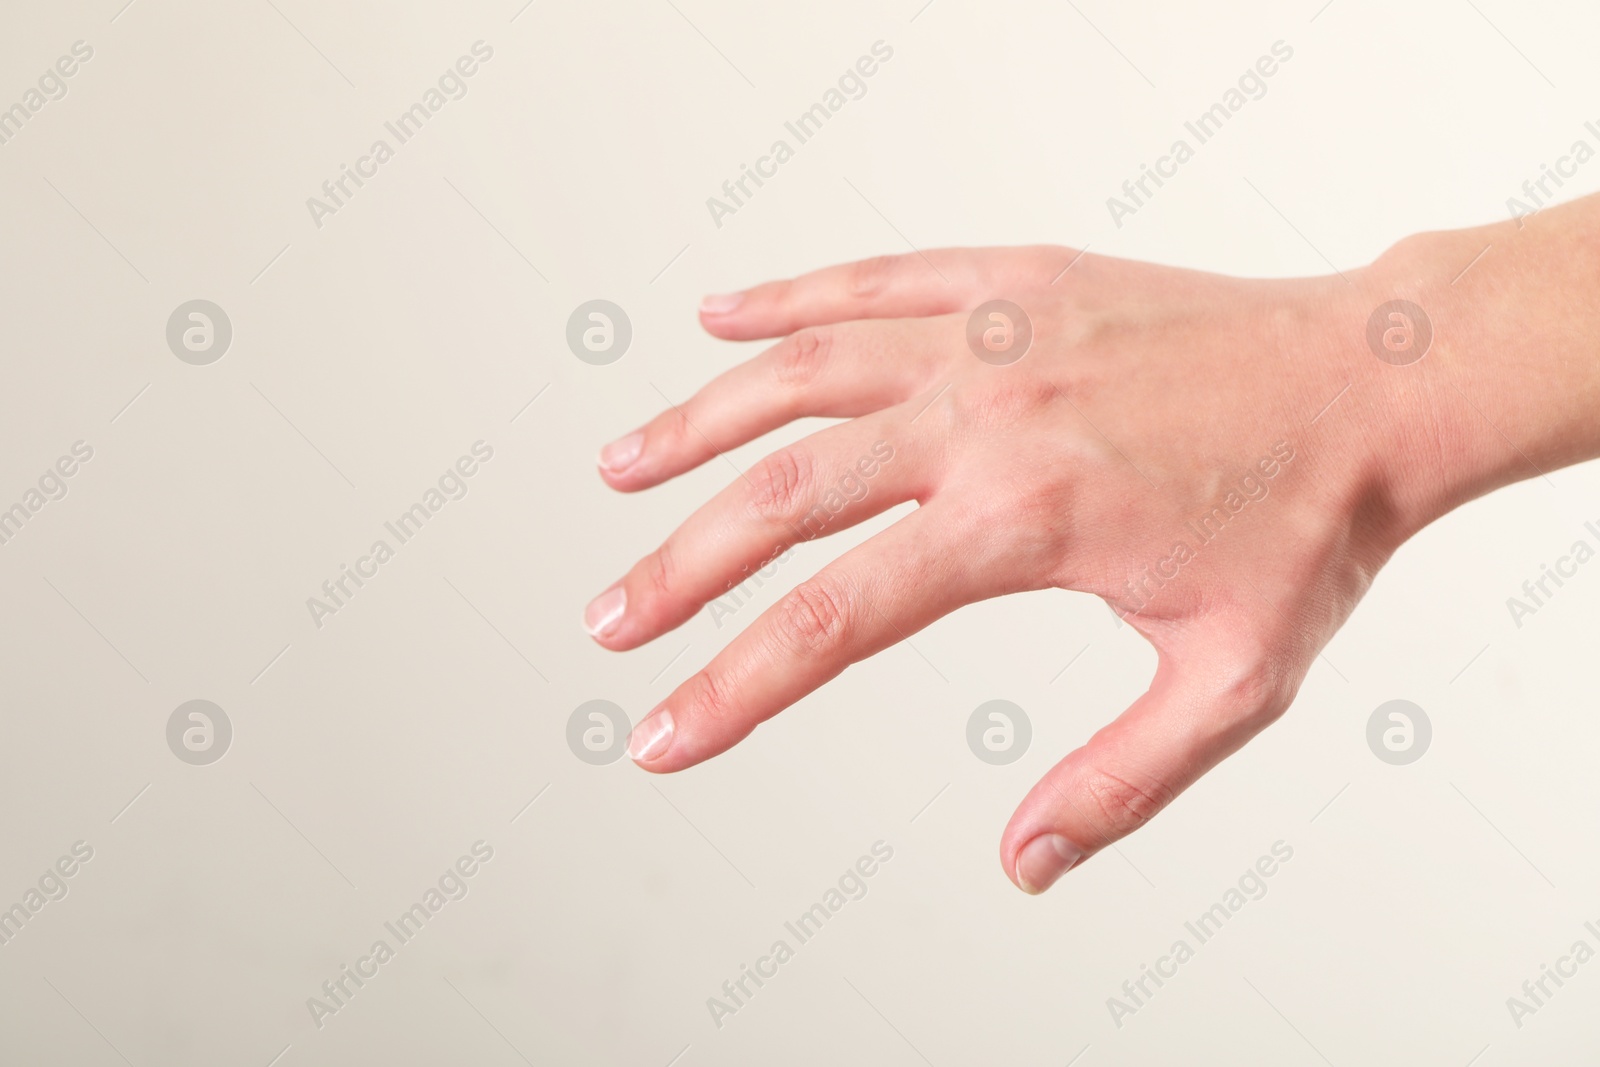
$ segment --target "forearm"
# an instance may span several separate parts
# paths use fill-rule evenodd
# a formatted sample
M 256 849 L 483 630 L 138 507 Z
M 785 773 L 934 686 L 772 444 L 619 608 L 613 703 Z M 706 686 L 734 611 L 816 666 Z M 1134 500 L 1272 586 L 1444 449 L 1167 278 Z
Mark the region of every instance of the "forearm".
M 1356 284 L 1369 292 L 1375 308 L 1389 299 L 1406 299 L 1423 308 L 1432 324 L 1432 346 L 1420 361 L 1396 366 L 1376 358 L 1359 375 L 1389 427 L 1389 443 L 1407 467 L 1419 525 L 1496 488 L 1600 456 L 1600 195 L 1526 218 L 1465 230 L 1423 234 L 1403 241 L 1362 274 Z

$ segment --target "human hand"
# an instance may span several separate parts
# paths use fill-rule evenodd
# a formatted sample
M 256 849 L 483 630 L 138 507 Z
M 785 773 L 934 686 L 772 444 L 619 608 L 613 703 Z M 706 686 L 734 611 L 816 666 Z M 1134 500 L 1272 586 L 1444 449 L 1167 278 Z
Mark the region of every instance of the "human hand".
M 1368 269 L 1318 279 L 1243 280 L 1086 255 L 1051 247 L 927 252 L 842 266 L 703 302 L 701 324 L 725 340 L 784 339 L 602 452 L 601 477 L 625 493 L 657 485 L 802 416 L 847 419 L 769 456 L 709 502 L 587 609 L 586 626 L 604 648 L 630 650 L 671 630 L 792 543 L 849 527 L 910 499 L 920 507 L 797 586 L 646 717 L 630 736 L 629 755 L 651 772 L 676 772 L 729 749 L 760 724 L 859 661 L 910 636 L 957 607 L 1002 594 L 1053 587 L 1097 594 L 1154 645 L 1160 661 L 1148 692 L 1038 782 L 1001 836 L 1001 865 L 1021 889 L 1038 893 L 1086 857 L 1143 825 L 1190 784 L 1276 719 L 1389 556 L 1412 533 L 1468 498 L 1521 476 L 1475 420 L 1485 382 L 1442 328 L 1487 322 L 1481 299 L 1445 286 L 1455 257 L 1476 238 L 1404 244 Z M 1375 308 L 1401 297 L 1432 309 L 1432 361 L 1376 358 L 1367 333 Z M 1032 343 L 1015 363 L 968 343 L 969 313 L 995 297 L 1015 302 L 1031 323 Z M 1580 451 L 1551 439 L 1529 445 L 1567 463 Z

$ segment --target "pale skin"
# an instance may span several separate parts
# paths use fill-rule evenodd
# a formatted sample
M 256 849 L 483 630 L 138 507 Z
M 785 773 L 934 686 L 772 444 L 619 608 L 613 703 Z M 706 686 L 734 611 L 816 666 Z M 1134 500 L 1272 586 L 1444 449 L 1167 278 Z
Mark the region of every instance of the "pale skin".
M 1600 196 L 1523 220 L 1407 238 L 1365 268 L 1307 280 L 1243 280 L 1043 247 L 932 251 L 837 267 L 703 301 L 702 326 L 724 340 L 779 340 L 601 453 L 600 475 L 626 493 L 653 487 L 803 416 L 845 419 L 769 456 L 723 490 L 589 607 L 584 624 L 604 648 L 630 650 L 674 629 L 789 544 L 856 524 L 908 500 L 920 505 L 789 592 L 634 727 L 628 754 L 648 772 L 677 772 L 730 749 L 758 726 L 858 662 L 902 641 L 962 605 L 1005 594 L 1053 587 L 1097 594 L 1156 648 L 1159 663 L 1147 694 L 1050 770 L 1021 803 L 1000 839 L 1001 868 L 1022 890 L 1035 893 L 1144 822 L 1286 711 L 1320 653 L 1400 544 L 1445 513 L 1496 488 L 1600 455 Z M 1031 348 L 1003 367 L 978 359 L 966 341 L 969 313 L 996 297 L 1020 305 L 1034 327 Z M 1403 298 L 1425 309 L 1434 337 L 1425 357 L 1406 366 L 1377 358 L 1368 340 L 1368 320 L 1379 306 Z M 814 507 L 883 445 L 865 493 L 818 524 Z M 1210 538 L 1194 524 L 1222 507 Z

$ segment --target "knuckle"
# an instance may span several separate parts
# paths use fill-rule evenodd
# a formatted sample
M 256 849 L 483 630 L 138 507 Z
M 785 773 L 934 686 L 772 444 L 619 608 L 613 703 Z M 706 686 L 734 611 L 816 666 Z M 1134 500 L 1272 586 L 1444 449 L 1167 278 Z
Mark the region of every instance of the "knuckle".
M 727 722 L 735 717 L 736 711 L 732 694 L 725 681 L 708 669 L 704 669 L 693 676 L 685 683 L 683 709 L 691 719 L 714 722 Z
M 760 302 L 763 308 L 782 309 L 789 309 L 799 296 L 803 295 L 794 278 L 774 280 L 760 284 L 747 293 L 746 302 Z
M 828 363 L 834 340 L 834 330 L 824 327 L 811 327 L 800 330 L 783 341 L 774 352 L 773 370 L 779 384 L 792 387 L 808 385 L 818 377 Z
M 677 448 L 682 446 L 693 432 L 688 418 L 681 406 L 673 405 L 658 417 L 653 427 L 654 433 L 650 434 L 652 446 L 659 447 Z
M 1042 584 L 1048 584 L 1048 574 L 1066 561 L 1080 562 L 1074 550 L 1081 542 L 1083 531 L 1077 512 L 1084 495 L 1070 477 L 1031 478 L 992 506 L 992 513 L 987 516 L 988 528 L 1006 530 L 1008 553 L 1012 559 L 1027 564 L 1029 573 Z
M 776 628 L 780 638 L 791 651 L 812 654 L 825 651 L 842 643 L 848 634 L 852 615 L 849 596 L 837 584 L 821 578 L 814 578 L 796 587 L 780 602 L 775 617 Z
M 750 500 L 752 509 L 759 518 L 771 522 L 787 523 L 794 520 L 803 505 L 806 493 L 813 482 L 813 461 L 809 453 L 802 448 L 796 446 L 783 449 L 765 458 L 749 473 L 752 486 Z
M 1139 829 L 1175 799 L 1175 791 L 1158 779 L 1142 773 L 1095 768 L 1083 781 L 1084 792 L 1102 817 L 1112 836 L 1120 836 Z
M 884 255 L 861 260 L 850 265 L 847 277 L 847 285 L 851 296 L 861 299 L 881 296 L 890 286 L 900 267 L 901 256 Z
M 1032 377 L 1008 378 L 966 392 L 961 406 L 966 421 L 975 429 L 982 431 L 1012 429 L 1020 422 L 1064 399 L 1063 389 L 1050 380 Z
M 1084 265 L 1083 261 L 1090 257 L 1082 248 L 1072 248 L 1059 245 L 1035 245 L 1024 249 L 1030 278 L 1049 277 L 1059 280 L 1065 267 L 1069 265 L 1075 270 Z
M 1293 668 L 1305 640 L 1283 616 L 1269 613 L 1272 608 L 1253 605 L 1219 614 L 1214 619 L 1218 629 L 1198 643 L 1188 666 L 1192 669 L 1202 664 L 1207 668 L 1196 676 L 1204 688 L 1197 696 L 1233 708 L 1246 715 L 1288 704 L 1293 696 L 1298 676 Z M 1315 649 L 1302 650 L 1314 655 Z
M 1086 277 L 1079 277 L 1078 288 L 1065 294 L 1048 328 L 1064 347 L 1078 354 L 1081 366 L 1095 366 L 1096 358 L 1115 363 L 1121 356 L 1147 346 L 1146 337 L 1161 325 L 1122 305 L 1109 304 L 1096 292 L 1084 285 Z M 1072 273 L 1091 273 L 1084 263 L 1079 263 Z
M 1214 683 L 1216 701 L 1230 712 L 1229 717 L 1256 728 L 1263 728 L 1278 717 L 1292 701 L 1297 687 L 1296 677 L 1279 647 L 1264 635 L 1250 635 L 1239 639 Z
M 643 590 L 646 600 L 659 601 L 674 596 L 675 568 L 673 558 L 673 549 L 670 541 L 663 543 L 657 550 L 646 557 L 640 564 Z

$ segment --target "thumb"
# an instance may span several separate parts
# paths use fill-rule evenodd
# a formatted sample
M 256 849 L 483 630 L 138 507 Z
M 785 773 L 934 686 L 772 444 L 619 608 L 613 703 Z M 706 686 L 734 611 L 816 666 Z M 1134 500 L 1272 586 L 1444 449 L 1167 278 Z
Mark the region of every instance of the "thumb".
M 1213 647 L 1187 650 L 1180 656 L 1164 653 L 1149 691 L 1121 715 L 1055 766 L 1030 792 L 1011 819 L 1001 841 L 1001 861 L 1008 876 L 1025 892 L 1040 893 L 1085 859 L 1143 826 L 1187 787 L 1275 720 L 1291 702 L 1301 674 L 1273 667 L 1273 656 Z

